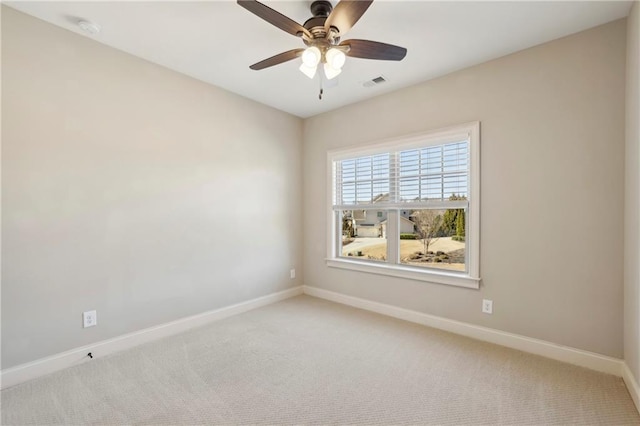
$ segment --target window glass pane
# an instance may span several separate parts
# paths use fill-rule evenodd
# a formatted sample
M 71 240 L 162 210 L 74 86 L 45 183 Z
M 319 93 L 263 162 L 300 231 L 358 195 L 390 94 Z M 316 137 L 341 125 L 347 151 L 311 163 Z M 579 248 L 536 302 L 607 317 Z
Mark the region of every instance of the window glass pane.
M 387 261 L 387 240 L 386 236 L 388 211 L 384 210 L 346 210 L 340 212 L 342 224 L 342 233 L 340 247 L 340 256 L 355 259 L 360 259 L 376 261 Z
M 418 177 L 412 177 L 410 178 L 401 178 L 399 183 L 400 199 L 402 201 L 418 201 L 420 193 L 420 183 Z
M 416 209 L 414 210 L 403 210 L 400 219 L 400 263 L 412 266 L 459 271 L 466 271 L 466 258 L 465 254 L 466 246 L 465 238 L 466 232 L 466 209 L 447 209 L 443 210 L 429 209 Z M 464 197 L 457 197 L 454 199 L 464 199 Z
M 468 170 L 469 156 L 468 141 L 457 142 L 398 152 L 398 161 L 399 195 L 401 201 L 405 202 L 434 200 L 443 201 L 455 194 L 468 195 Z
M 348 160 L 339 161 L 335 163 L 335 175 L 336 195 L 335 199 L 338 204 L 368 204 L 376 202 L 388 201 L 388 197 L 390 184 L 390 154 L 386 153 L 370 156 L 366 156 Z M 386 199 L 381 199 L 386 195 Z
M 399 157 L 399 173 L 401 177 L 404 176 L 415 175 L 419 174 L 420 155 L 419 152 L 421 151 L 417 150 L 404 151 L 400 152 Z
M 357 203 L 368 203 L 372 202 L 372 186 L 371 181 L 365 181 L 363 182 L 359 182 L 356 184 L 357 198 Z
M 345 183 L 342 187 L 342 199 L 341 203 L 348 204 L 355 204 L 355 198 L 356 194 L 355 187 L 356 187 L 354 183 Z

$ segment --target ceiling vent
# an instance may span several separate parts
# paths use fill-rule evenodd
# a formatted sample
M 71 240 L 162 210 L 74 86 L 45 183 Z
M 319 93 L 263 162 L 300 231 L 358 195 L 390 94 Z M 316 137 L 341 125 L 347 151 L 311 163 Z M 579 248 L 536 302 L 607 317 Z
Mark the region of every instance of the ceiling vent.
M 363 84 L 364 87 L 373 87 L 381 84 L 387 81 L 383 76 L 379 76 L 377 77 L 372 79 L 368 81 L 365 81 Z

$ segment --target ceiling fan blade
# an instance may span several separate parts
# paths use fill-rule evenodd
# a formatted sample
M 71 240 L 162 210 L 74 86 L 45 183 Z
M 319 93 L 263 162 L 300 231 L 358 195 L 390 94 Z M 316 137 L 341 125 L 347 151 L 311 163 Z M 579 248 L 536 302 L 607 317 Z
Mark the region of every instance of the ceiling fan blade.
M 338 3 L 330 14 L 325 22 L 325 30 L 328 34 L 331 26 L 338 28 L 340 36 L 342 36 L 353 27 L 369 7 L 374 0 L 343 0 Z
M 255 0 L 237 0 L 237 3 L 244 8 L 252 13 L 284 31 L 296 36 L 300 36 L 303 34 L 312 39 L 312 37 L 308 30 L 293 20 L 263 4 Z
M 259 62 L 254 64 L 250 66 L 251 69 L 256 70 L 261 70 L 296 58 L 300 56 L 305 49 L 300 48 L 291 50 L 281 53 Z
M 346 52 L 346 56 L 368 59 L 387 60 L 400 61 L 406 56 L 407 50 L 406 48 L 384 43 L 367 40 L 350 39 L 352 40 L 346 40 L 340 43 L 341 46 L 349 46 L 350 50 Z

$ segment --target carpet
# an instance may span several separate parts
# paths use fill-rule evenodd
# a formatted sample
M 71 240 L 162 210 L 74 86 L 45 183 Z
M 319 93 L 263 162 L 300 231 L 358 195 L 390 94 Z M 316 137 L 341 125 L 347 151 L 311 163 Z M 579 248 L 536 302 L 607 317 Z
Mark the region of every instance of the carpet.
M 255 424 L 456 424 L 562 425 L 573 424 L 640 425 L 640 418 L 621 378 L 334 303 L 304 295 L 292 298 L 183 333 L 79 365 L 5 390 L 1 391 L 2 424 L 134 424 L 138 425 Z

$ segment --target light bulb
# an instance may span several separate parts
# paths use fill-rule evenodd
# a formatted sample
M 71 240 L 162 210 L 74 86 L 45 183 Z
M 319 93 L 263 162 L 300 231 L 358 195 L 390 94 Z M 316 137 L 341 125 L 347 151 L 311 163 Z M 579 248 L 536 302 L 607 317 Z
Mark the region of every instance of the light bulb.
M 346 55 L 340 50 L 336 48 L 331 48 L 325 53 L 326 62 L 332 69 L 340 70 L 344 64 L 346 60 Z
M 330 80 L 334 78 L 339 75 L 342 71 L 340 68 L 336 69 L 330 66 L 329 63 L 325 63 L 324 66 L 324 72 L 327 79 Z
M 308 66 L 303 63 L 299 68 L 299 70 L 311 79 L 313 79 L 316 73 L 317 67 L 317 65 L 313 66 Z
M 317 66 L 321 59 L 321 52 L 317 47 L 313 46 L 308 48 L 303 52 L 302 57 L 302 63 L 308 67 L 313 67 Z

